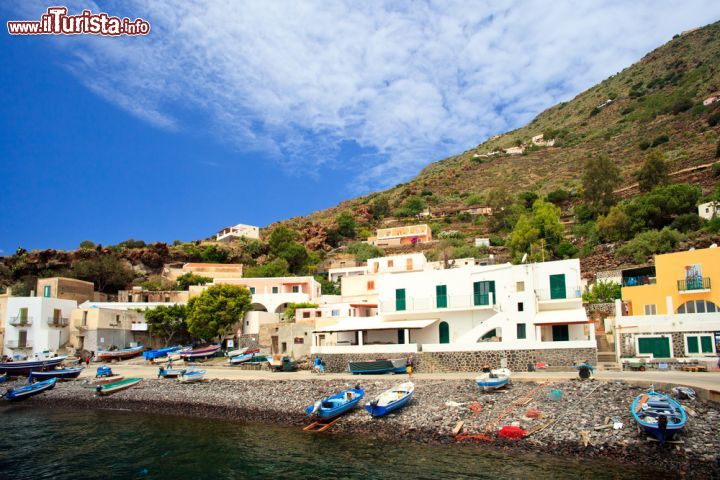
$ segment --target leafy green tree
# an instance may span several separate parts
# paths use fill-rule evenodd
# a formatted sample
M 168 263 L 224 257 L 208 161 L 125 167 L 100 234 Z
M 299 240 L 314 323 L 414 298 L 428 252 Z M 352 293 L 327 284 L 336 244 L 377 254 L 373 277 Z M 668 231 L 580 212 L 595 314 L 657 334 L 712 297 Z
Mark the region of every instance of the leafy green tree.
M 618 249 L 615 253 L 620 257 L 625 257 L 637 263 L 645 263 L 651 255 L 670 252 L 675 248 L 677 244 L 686 238 L 684 234 L 666 227 L 661 230 L 651 230 L 641 233 Z
M 282 259 L 286 261 L 290 272 L 294 274 L 303 273 L 311 262 L 311 257 L 306 248 L 295 240 L 298 238 L 296 232 L 284 226 L 278 226 L 271 234 L 269 240 L 270 252 L 273 257 Z
M 348 247 L 348 252 L 354 255 L 356 262 L 362 263 L 372 258 L 376 258 L 384 256 L 384 251 L 375 246 L 360 242 L 352 244 Z
M 318 304 L 307 302 L 300 302 L 296 303 L 288 303 L 287 307 L 284 313 L 285 320 L 288 322 L 295 322 L 295 314 L 297 309 L 308 308 L 317 308 Z
M 270 235 L 268 242 L 270 247 L 270 252 L 276 256 L 280 256 L 280 253 L 290 244 L 294 243 L 297 238 L 297 234 L 294 230 L 282 225 L 274 229 Z
M 621 179 L 620 170 L 614 162 L 604 155 L 589 157 L 585 164 L 582 180 L 583 186 L 583 192 L 585 203 L 594 216 L 606 214 L 610 208 L 616 202 L 614 191 Z
M 533 213 L 531 221 L 532 225 L 538 230 L 540 238 L 543 238 L 549 246 L 553 247 L 558 245 L 562 241 L 564 230 L 560 218 L 560 208 L 553 204 L 542 200 L 537 200 L 533 205 Z
M 539 197 L 537 193 L 529 191 L 519 194 L 519 199 L 523 202 L 523 206 L 527 209 L 531 209 L 534 203 Z
M 210 263 L 227 263 L 229 256 L 229 252 L 215 245 L 207 245 L 202 251 L 200 255 L 203 262 Z
M 164 340 L 165 347 L 174 342 L 180 342 L 188 337 L 188 333 L 186 320 L 187 314 L 187 309 L 185 305 L 177 304 L 169 306 L 159 306 L 153 309 L 146 310 L 144 314 L 145 319 L 148 324 L 148 329 L 151 334 L 158 336 Z
M 487 202 L 488 206 L 492 208 L 492 216 L 489 223 L 492 231 L 497 232 L 511 230 L 517 218 L 517 211 L 515 207 L 514 199 L 508 191 L 504 189 L 493 189 L 488 193 Z
M 696 206 L 702 193 L 698 186 L 683 184 L 674 184 L 657 187 L 650 192 L 636 197 L 622 205 L 625 212 L 632 222 L 631 232 L 640 232 L 650 229 L 660 229 L 671 224 L 676 217 L 683 214 L 696 212 Z
M 571 243 L 567 241 L 561 241 L 555 249 L 555 253 L 558 258 L 565 259 L 574 258 L 578 251 L 577 247 Z
M 612 207 L 607 215 L 599 217 L 597 223 L 597 230 L 601 240 L 607 242 L 615 242 L 621 240 L 627 240 L 631 235 L 631 220 L 622 208 L 616 205 Z
M 648 192 L 657 186 L 668 184 L 668 167 L 662 152 L 658 150 L 653 150 L 648 156 L 642 167 L 637 173 L 637 177 L 639 185 L 641 191 Z
M 571 198 L 571 193 L 565 189 L 559 188 L 554 190 L 547 194 L 546 199 L 549 202 L 557 205 L 565 202 Z
M 600 281 L 594 284 L 593 284 L 589 292 L 583 294 L 583 300 L 591 304 L 606 303 L 612 303 L 617 299 L 621 299 L 621 285 L 615 282 L 606 282 Z
M 184 291 L 189 290 L 190 286 L 206 284 L 206 283 L 210 283 L 214 280 L 212 278 L 194 274 L 195 273 L 189 272 L 179 276 L 176 280 L 178 289 Z
M 234 285 L 219 284 L 211 286 L 201 294 L 190 299 L 187 305 L 187 324 L 189 333 L 195 338 L 209 341 L 223 338 L 237 323 L 241 321 L 245 313 L 250 310 L 251 300 L 251 292 L 246 288 Z
M 80 241 L 79 247 L 80 249 L 87 250 L 94 250 L 97 246 L 95 243 L 89 240 L 85 240 L 81 242 Z
M 465 204 L 468 206 L 473 206 L 482 205 L 484 202 L 484 198 L 483 196 L 479 194 L 474 193 L 465 198 Z
M 535 226 L 527 215 L 521 214 L 516 223 L 509 240 L 508 245 L 515 261 L 519 261 L 524 253 L 530 253 L 530 247 L 538 241 L 540 237 L 540 230 Z
M 321 291 L 322 295 L 340 295 L 341 291 L 339 286 L 324 276 L 320 275 L 315 275 L 315 279 L 321 284 Z
M 70 274 L 76 278 L 94 283 L 97 290 L 106 293 L 117 293 L 118 290 L 123 289 L 132 281 L 135 275 L 132 269 L 124 262 L 113 255 L 103 255 L 98 257 L 79 261 L 72 266 Z
M 264 264 L 260 265 L 247 267 L 244 271 L 243 276 L 249 278 L 276 277 L 281 277 L 290 275 L 288 262 L 282 258 L 276 258 Z
M 146 244 L 143 240 L 136 240 L 131 238 L 118 244 L 120 247 L 128 249 L 136 249 L 143 248 L 147 245 Z
M 380 195 L 372 200 L 370 204 L 370 210 L 374 219 L 378 220 L 387 216 L 390 212 L 390 206 L 387 197 L 383 195 Z
M 338 215 L 336 219 L 338 226 L 338 232 L 343 236 L 347 238 L 355 238 L 356 234 L 356 224 L 355 220 L 353 216 L 350 212 L 345 211 Z
M 406 198 L 402 206 L 412 215 L 418 215 L 426 208 L 426 204 L 425 200 L 421 197 L 417 195 L 413 195 Z

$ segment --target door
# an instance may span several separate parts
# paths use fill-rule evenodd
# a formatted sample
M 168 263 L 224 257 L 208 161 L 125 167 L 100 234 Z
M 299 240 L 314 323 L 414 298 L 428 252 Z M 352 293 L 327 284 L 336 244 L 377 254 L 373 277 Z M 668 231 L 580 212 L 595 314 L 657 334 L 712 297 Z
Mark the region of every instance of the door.
M 24 348 L 27 344 L 27 331 L 25 330 L 20 330 L 18 333 L 18 347 L 20 348 Z
M 492 293 L 492 304 L 496 304 L 495 287 L 495 281 L 480 281 L 478 282 L 474 282 L 473 286 L 474 298 L 474 305 L 490 305 L 490 293 Z
M 278 336 L 272 336 L 271 339 L 271 353 L 273 354 L 277 354 L 279 349 L 279 343 Z
M 397 343 L 400 344 L 404 344 L 405 342 L 405 333 L 404 329 L 398 329 L 397 336 Z
M 405 289 L 396 289 L 396 311 L 402 311 L 406 310 L 406 300 L 405 293 L 406 293 Z
M 447 308 L 447 285 L 437 285 L 436 288 L 436 308 Z
M 19 309 L 19 313 L 20 321 L 21 324 L 26 324 L 28 321 L 28 308 L 24 307 Z
M 648 338 L 638 338 L 638 349 L 640 354 L 652 354 L 654 358 L 670 358 L 670 341 L 669 337 L 662 338 L 658 337 L 652 337 Z
M 439 325 L 439 340 L 441 344 L 448 344 L 450 340 L 449 330 L 449 326 L 447 322 L 441 322 Z
M 569 329 L 568 325 L 553 325 L 552 328 L 553 337 L 553 341 L 569 341 Z
M 550 275 L 550 299 L 566 299 L 566 291 L 565 274 L 559 274 L 557 275 Z

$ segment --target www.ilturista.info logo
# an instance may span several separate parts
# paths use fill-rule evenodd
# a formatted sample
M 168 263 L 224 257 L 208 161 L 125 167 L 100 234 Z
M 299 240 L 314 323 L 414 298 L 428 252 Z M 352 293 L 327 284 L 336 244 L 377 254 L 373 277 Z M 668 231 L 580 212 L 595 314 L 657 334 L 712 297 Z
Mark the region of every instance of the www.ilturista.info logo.
M 12 35 L 68 35 L 87 34 L 109 36 L 134 35 L 148 35 L 150 31 L 150 26 L 149 22 L 140 18 L 133 20 L 111 16 L 106 13 L 93 14 L 90 10 L 84 10 L 78 15 L 67 15 L 68 9 L 64 7 L 57 6 L 47 8 L 47 13 L 42 15 L 40 21 L 7 21 L 8 33 Z

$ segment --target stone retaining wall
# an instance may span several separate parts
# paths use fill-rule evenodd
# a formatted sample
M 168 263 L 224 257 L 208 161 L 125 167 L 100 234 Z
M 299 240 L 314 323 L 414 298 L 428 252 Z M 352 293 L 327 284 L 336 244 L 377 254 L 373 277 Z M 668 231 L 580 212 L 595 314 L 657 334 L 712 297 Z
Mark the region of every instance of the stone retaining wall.
M 258 335 L 246 334 L 248 335 L 238 335 L 238 348 L 245 348 L 254 349 L 259 348 Z

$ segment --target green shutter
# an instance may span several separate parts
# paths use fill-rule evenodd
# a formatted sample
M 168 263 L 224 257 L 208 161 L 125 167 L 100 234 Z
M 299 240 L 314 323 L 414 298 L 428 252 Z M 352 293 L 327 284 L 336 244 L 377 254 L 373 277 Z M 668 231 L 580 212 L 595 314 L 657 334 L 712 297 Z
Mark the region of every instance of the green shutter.
M 550 275 L 550 299 L 566 299 L 566 291 L 565 274 L 559 274 L 557 275 Z
M 447 308 L 447 285 L 436 285 L 436 308 Z
M 694 336 L 688 336 L 687 339 L 687 347 L 688 353 L 692 354 L 693 353 L 699 353 L 699 348 L 698 337 Z
M 490 305 L 490 293 L 492 293 L 493 300 L 493 304 L 497 303 L 496 302 L 495 287 L 495 281 L 481 281 L 473 283 L 473 289 L 474 305 Z
M 406 306 L 405 289 L 396 289 L 396 311 L 402 311 L 406 310 Z
M 441 344 L 448 344 L 450 340 L 449 330 L 449 326 L 447 322 L 441 322 L 439 325 L 439 339 Z
M 668 337 L 662 338 L 653 337 L 649 338 L 638 338 L 638 348 L 640 354 L 652 354 L 654 358 L 670 358 L 670 338 Z
M 51 295 L 51 286 L 47 285 L 45 286 L 44 287 L 44 297 L 49 298 Z
M 712 343 L 712 338 L 709 336 L 702 336 L 700 337 L 701 345 L 701 349 L 702 353 L 711 353 L 713 352 Z
M 526 339 L 526 324 L 522 323 L 518 323 L 517 326 L 517 339 Z

